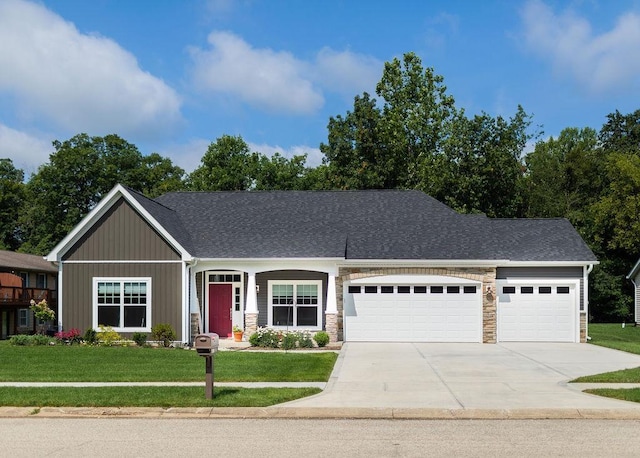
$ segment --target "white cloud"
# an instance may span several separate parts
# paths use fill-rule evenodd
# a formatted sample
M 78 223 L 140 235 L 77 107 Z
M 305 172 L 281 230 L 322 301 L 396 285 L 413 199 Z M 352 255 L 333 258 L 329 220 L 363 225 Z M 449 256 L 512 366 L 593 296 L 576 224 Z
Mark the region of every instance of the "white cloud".
M 382 74 L 384 63 L 373 57 L 346 51 L 339 52 L 326 47 L 317 54 L 312 75 L 318 84 L 323 86 L 328 91 L 337 92 L 352 97 L 366 90 L 374 95 L 375 87 Z
M 0 91 L 12 95 L 17 102 L 20 117 L 30 120 L 42 118 L 55 125 L 76 133 L 84 131 L 102 135 L 113 132 L 121 134 L 164 132 L 180 119 L 180 100 L 176 93 L 161 80 L 142 70 L 135 57 L 112 40 L 104 37 L 80 33 L 75 26 L 41 5 L 21 0 L 3 0 L 0 4 Z
M 620 16 L 612 30 L 599 34 L 594 33 L 588 20 L 569 11 L 556 15 L 551 8 L 539 0 L 531 0 L 525 6 L 522 13 L 525 28 L 524 33 L 527 45 L 545 59 L 550 61 L 558 74 L 570 76 L 582 86 L 593 93 L 604 93 L 614 91 L 630 84 L 637 85 L 640 78 L 640 15 L 633 13 L 627 13 Z
M 191 48 L 191 53 L 194 63 L 194 83 L 202 91 L 231 94 L 246 103 L 272 112 L 302 114 L 313 114 L 324 105 L 324 92 L 348 93 L 353 96 L 374 86 L 382 71 L 382 63 L 373 58 L 348 51 L 338 52 L 325 47 L 319 51 L 313 61 L 300 60 L 287 51 L 277 51 L 267 48 L 254 48 L 240 37 L 229 32 L 211 32 L 208 38 L 210 49 Z
M 191 50 L 195 65 L 194 80 L 199 87 L 213 91 L 230 93 L 253 105 L 272 111 L 302 114 L 312 113 L 323 105 L 324 100 L 322 95 L 302 74 L 305 64 L 286 52 L 276 52 L 269 49 L 255 49 L 235 35 L 225 32 L 213 32 L 207 37 L 212 49 L 204 51 L 195 48 Z
M 27 176 L 36 171 L 39 166 L 48 162 L 49 156 L 54 150 L 50 140 L 30 135 L 24 132 L 18 131 L 0 123 L 0 158 L 10 158 L 16 168 L 23 170 Z

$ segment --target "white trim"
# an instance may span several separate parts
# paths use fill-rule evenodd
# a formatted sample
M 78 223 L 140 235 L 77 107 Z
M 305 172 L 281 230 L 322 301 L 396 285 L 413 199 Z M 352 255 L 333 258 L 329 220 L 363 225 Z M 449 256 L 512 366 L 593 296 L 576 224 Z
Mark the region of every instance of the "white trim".
M 572 278 L 550 278 L 546 279 L 536 278 L 511 278 L 507 279 L 496 279 L 496 342 L 502 342 L 501 338 L 499 334 L 501 326 L 500 299 L 500 288 L 503 286 L 548 286 L 568 286 L 574 288 L 573 323 L 573 338 L 572 342 L 576 343 L 580 343 L 580 279 Z
M 23 328 L 29 327 L 29 309 L 27 308 L 21 308 L 19 309 L 18 310 L 18 327 Z M 23 317 L 25 319 L 25 323 L 23 325 L 22 322 Z M 22 317 L 23 313 L 24 311 L 24 317 L 23 315 Z
M 67 235 L 51 251 L 45 258 L 49 261 L 60 261 L 64 253 L 72 246 L 104 215 L 121 196 L 175 249 L 179 252 L 183 261 L 191 260 L 191 256 L 166 230 L 148 211 L 121 185 L 117 184 Z
M 152 277 L 92 277 L 92 327 L 97 330 L 99 326 L 105 323 L 98 323 L 98 305 L 97 301 L 98 283 L 103 282 L 117 282 L 121 283 L 130 282 L 146 282 L 147 286 L 147 295 L 145 327 L 135 327 L 113 326 L 113 330 L 117 332 L 151 332 L 152 314 Z M 122 324 L 124 318 L 124 313 L 121 313 L 120 319 Z M 119 304 L 122 310 L 125 304 Z
M 67 260 L 63 262 L 66 264 L 160 264 L 181 263 L 186 262 L 182 260 Z
M 182 331 L 182 343 L 188 343 L 190 340 L 190 309 L 188 301 L 188 292 L 189 272 L 186 263 L 182 263 L 182 273 L 181 277 L 182 281 L 181 289 L 182 305 L 181 303 Z
M 64 312 L 63 305 L 63 263 L 61 260 L 58 264 L 58 277 L 56 286 L 57 290 L 57 302 L 58 314 L 57 318 L 58 324 L 58 330 L 63 330 L 63 310 Z
M 258 314 L 257 296 L 256 283 L 256 272 L 247 272 L 248 279 L 247 284 L 247 293 L 245 309 L 244 314 Z
M 322 330 L 322 321 L 323 303 L 322 280 L 282 280 L 268 280 L 267 313 L 267 327 L 275 329 L 292 330 Z M 296 310 L 297 306 L 306 307 L 316 306 L 317 310 L 316 316 L 317 326 L 299 326 L 295 324 L 288 326 L 278 326 L 272 324 L 273 318 L 273 307 L 285 304 L 272 304 L 272 291 L 273 285 L 293 285 L 293 304 L 287 304 L 293 306 L 293 323 L 297 321 Z M 318 299 L 318 304 L 296 304 L 296 295 L 297 287 L 302 285 L 317 285 Z
M 396 285 L 400 284 L 405 285 L 423 285 L 427 284 L 450 285 L 479 285 L 483 282 L 452 276 L 430 275 L 381 275 L 379 276 L 369 277 L 358 279 L 354 279 L 349 282 L 352 285 L 377 284 L 381 285 L 386 284 L 391 284 Z
M 232 289 L 231 300 L 231 322 L 232 328 L 236 326 L 244 330 L 244 272 L 239 271 L 219 270 L 208 270 L 203 272 L 203 283 L 205 302 L 205 312 L 203 328 L 208 330 L 208 332 L 212 332 L 209 328 L 209 315 L 210 311 L 209 286 L 215 284 L 222 284 L 231 285 Z M 239 275 L 240 281 L 209 281 L 209 275 Z M 236 287 L 240 289 L 239 293 L 240 297 L 239 303 L 240 307 L 239 311 L 235 310 L 236 301 L 235 300 L 235 291 Z

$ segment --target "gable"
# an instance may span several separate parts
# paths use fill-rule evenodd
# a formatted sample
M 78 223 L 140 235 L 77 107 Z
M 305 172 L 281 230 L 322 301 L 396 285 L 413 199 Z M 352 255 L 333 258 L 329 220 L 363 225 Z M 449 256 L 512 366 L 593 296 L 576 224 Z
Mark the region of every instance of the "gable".
M 64 255 L 63 261 L 83 261 L 94 260 L 113 261 L 130 260 L 134 261 L 180 260 L 180 256 L 157 231 L 152 228 L 147 222 L 122 196 L 100 217 Z

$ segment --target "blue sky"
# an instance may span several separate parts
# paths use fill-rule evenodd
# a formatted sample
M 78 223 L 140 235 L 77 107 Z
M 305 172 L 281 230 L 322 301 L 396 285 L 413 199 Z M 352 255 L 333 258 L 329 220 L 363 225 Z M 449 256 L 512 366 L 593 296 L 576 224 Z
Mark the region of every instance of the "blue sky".
M 0 0 L 0 157 L 9 157 L 29 175 L 49 159 L 53 140 L 65 140 L 81 132 L 102 136 L 114 132 L 138 147 L 142 154 L 161 153 L 189 172 L 197 167 L 208 145 L 222 134 L 241 135 L 253 150 L 269 154 L 279 151 L 286 156 L 307 153 L 310 166 L 321 162 L 319 144 L 326 140 L 328 117 L 346 113 L 352 106 L 354 96 L 365 91 L 373 93 L 385 62 L 412 50 L 422 58 L 423 64 L 443 76 L 450 94 L 469 115 L 481 112 L 510 117 L 520 103 L 547 136 L 557 136 L 564 127 L 601 127 L 610 111 L 626 113 L 640 109 L 640 0 L 466 0 L 357 1 L 353 0 L 90 0 Z

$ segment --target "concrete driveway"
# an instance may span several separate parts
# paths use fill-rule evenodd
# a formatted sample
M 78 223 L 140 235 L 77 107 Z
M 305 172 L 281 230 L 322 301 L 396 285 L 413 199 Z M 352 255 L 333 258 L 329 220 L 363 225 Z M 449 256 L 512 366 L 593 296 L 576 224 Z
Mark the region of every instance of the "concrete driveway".
M 331 378 L 324 392 L 315 396 L 287 403 L 291 407 L 377 407 L 404 408 L 482 409 L 640 409 L 640 404 L 604 398 L 582 393 L 579 387 L 568 385 L 568 381 L 581 376 L 640 366 L 640 356 L 587 344 L 547 343 L 455 344 L 438 343 L 345 343 Z

